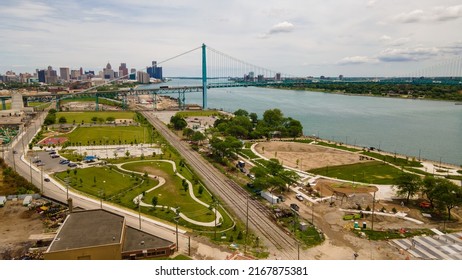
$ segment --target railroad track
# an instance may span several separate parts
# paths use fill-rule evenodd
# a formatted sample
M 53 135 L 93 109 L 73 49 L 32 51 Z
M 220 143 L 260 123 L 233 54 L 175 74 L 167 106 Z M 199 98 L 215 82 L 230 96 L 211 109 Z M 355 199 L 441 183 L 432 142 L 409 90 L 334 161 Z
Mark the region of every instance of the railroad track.
M 212 193 L 220 198 L 241 221 L 248 222 L 249 228 L 252 229 L 268 248 L 271 253 L 276 254 L 283 259 L 296 259 L 297 255 L 297 241 L 285 230 L 275 223 L 272 214 L 269 209 L 256 200 L 249 199 L 249 194 L 241 187 L 218 171 L 200 155 L 183 142 L 158 119 L 149 112 L 143 111 L 142 113 L 146 118 L 163 136 L 184 158 L 191 167 L 202 179 L 204 183 Z

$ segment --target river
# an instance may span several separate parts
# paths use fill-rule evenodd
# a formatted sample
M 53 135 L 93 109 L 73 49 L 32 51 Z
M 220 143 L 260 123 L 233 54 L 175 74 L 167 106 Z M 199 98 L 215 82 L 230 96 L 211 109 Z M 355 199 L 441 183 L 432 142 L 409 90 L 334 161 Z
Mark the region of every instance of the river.
M 307 91 L 283 90 L 252 87 L 242 87 L 238 88 L 208 89 L 208 108 L 217 108 L 232 112 L 241 109 L 257 113 L 260 119 L 265 110 L 279 108 L 286 117 L 291 117 L 298 120 L 302 123 L 305 135 L 315 135 L 321 138 L 366 147 L 374 147 L 393 153 L 408 155 L 412 157 L 444 162 L 457 165 L 462 165 L 462 107 L 454 102 L 403 99 L 382 97 L 355 96 Z M 174 80 L 161 85 L 179 86 L 200 84 L 200 80 Z M 202 104 L 202 93 L 187 93 L 186 98 L 186 103 Z

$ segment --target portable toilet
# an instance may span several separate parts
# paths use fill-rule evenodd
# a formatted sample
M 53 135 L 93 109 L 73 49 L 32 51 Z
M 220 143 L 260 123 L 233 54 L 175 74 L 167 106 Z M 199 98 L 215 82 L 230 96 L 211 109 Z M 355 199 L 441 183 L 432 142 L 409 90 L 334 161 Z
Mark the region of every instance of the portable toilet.
M 31 195 L 27 195 L 24 199 L 23 202 L 23 206 L 29 206 L 32 201 L 32 197 Z
M 4 196 L 0 196 L 0 207 L 3 207 L 5 204 L 7 200 L 8 199 Z

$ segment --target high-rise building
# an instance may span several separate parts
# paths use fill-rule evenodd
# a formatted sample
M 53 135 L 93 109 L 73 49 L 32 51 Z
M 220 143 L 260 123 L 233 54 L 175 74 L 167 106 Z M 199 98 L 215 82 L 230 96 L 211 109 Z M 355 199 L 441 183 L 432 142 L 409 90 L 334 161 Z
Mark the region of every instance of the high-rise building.
M 140 83 L 144 84 L 148 84 L 150 82 L 150 78 L 148 73 L 140 71 L 138 71 L 137 74 L 137 81 Z
M 111 66 L 109 62 L 108 62 L 106 66 L 107 67 L 103 69 L 103 78 L 106 79 L 114 79 L 115 76 L 114 71 Z
M 136 70 L 135 68 L 131 68 L 130 71 L 129 79 L 132 80 L 136 80 Z
M 156 61 L 152 61 L 152 65 L 151 67 L 147 67 L 147 72 L 151 78 L 153 78 L 161 80 L 163 79 L 162 67 L 158 67 Z
M 61 69 L 60 67 L 60 76 L 61 80 L 66 81 L 68 81 L 70 77 L 70 69 L 66 67 L 62 67 Z
M 128 79 L 128 68 L 126 67 L 126 63 L 121 63 L 121 65 L 119 67 L 119 77 L 123 78 L 124 79 Z
M 40 83 L 46 83 L 45 72 L 45 70 L 38 70 L 38 79 Z
M 80 74 L 80 70 L 71 70 L 71 75 L 70 75 L 72 80 L 78 80 L 81 75 Z

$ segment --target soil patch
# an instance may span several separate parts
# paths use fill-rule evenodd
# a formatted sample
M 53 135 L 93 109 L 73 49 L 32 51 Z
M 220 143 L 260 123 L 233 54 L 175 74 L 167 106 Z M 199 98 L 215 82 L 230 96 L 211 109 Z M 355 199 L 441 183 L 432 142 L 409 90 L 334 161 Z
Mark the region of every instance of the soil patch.
M 311 144 L 292 142 L 282 142 L 272 141 L 270 142 L 260 142 L 255 147 L 256 151 L 267 158 L 277 158 L 283 165 L 306 171 L 307 170 L 329 166 L 352 164 L 361 162 L 358 154 L 354 153 Z

